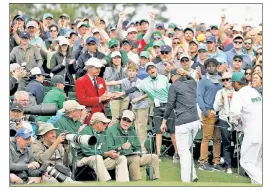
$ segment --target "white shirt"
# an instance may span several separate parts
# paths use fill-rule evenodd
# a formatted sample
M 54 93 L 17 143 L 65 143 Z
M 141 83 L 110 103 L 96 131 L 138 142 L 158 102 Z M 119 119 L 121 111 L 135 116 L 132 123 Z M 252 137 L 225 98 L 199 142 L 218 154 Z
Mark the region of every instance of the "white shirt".
M 127 54 L 127 55 L 130 61 L 131 59 L 135 64 L 139 65 L 139 56 L 131 51 L 130 50 Z

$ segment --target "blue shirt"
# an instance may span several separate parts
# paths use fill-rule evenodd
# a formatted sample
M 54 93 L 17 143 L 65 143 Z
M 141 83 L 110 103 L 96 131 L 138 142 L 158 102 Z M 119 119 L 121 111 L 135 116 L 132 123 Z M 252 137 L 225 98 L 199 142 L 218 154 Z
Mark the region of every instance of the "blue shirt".
M 236 53 L 234 48 L 233 47 L 230 51 L 226 52 L 225 53 L 227 57 L 227 59 L 228 67 L 233 68 L 233 57 L 238 54 Z M 252 62 L 251 64 L 251 60 L 250 56 L 246 54 L 245 54 L 242 50 L 241 55 L 243 58 L 242 69 L 245 69 L 247 65 L 248 66 L 251 66 Z
M 139 67 L 137 77 L 138 78 L 142 80 L 149 76 L 144 66 L 143 68 L 140 64 Z
M 222 89 L 222 85 L 219 83 L 214 83 L 209 79 L 208 79 L 207 75 L 201 79 L 198 83 L 197 94 L 197 100 L 199 107 L 203 113 L 203 114 L 207 116 L 208 113 L 207 112 L 208 109 L 213 109 L 213 105 L 215 98 L 215 96 L 218 91 L 218 90 Z
M 213 54 L 210 54 L 208 51 L 207 57 L 209 58 L 213 58 L 217 60 L 220 59 L 221 60 L 225 60 L 225 63 L 227 63 L 227 58 L 226 54 L 222 51 L 218 49 L 215 50 L 217 51 Z

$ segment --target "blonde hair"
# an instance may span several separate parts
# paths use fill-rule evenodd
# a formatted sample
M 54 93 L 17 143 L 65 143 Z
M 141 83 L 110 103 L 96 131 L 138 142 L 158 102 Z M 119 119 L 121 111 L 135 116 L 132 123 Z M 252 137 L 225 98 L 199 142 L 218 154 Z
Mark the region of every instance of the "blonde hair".
M 131 63 L 127 66 L 127 70 L 133 70 L 138 71 L 138 68 L 136 64 L 132 63 Z

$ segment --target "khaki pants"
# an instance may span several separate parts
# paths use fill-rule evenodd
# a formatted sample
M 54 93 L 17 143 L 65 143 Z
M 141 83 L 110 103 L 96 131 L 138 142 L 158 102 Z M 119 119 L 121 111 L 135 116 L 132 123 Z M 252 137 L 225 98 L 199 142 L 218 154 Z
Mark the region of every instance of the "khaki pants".
M 133 109 L 134 114 L 135 112 L 136 119 L 134 123 L 135 123 L 135 127 L 137 132 L 138 137 L 139 135 L 139 141 L 140 139 L 142 151 L 146 151 L 144 144 L 147 138 L 147 130 L 148 114 L 149 108 L 147 107 L 148 108 L 137 109 Z
M 208 146 L 209 142 L 212 138 L 213 136 L 213 163 L 215 164 L 219 164 L 220 162 L 221 142 L 221 136 L 220 129 L 219 127 L 215 127 L 215 123 L 216 119 L 215 115 L 211 117 L 210 116 L 206 117 L 205 117 L 202 112 L 201 117 L 202 115 L 203 127 L 203 137 L 201 145 L 200 154 L 200 164 L 202 165 L 206 162 L 208 161 Z M 208 110 L 208 114 L 210 111 L 211 110 Z
M 110 102 L 110 107 L 112 116 L 112 120 L 109 125 L 110 126 L 111 126 L 116 123 L 117 123 L 117 119 L 119 116 L 122 110 L 127 109 L 128 109 L 129 103 L 129 98 L 128 96 L 123 99 L 119 100 L 114 100 Z
M 127 162 L 129 169 L 130 176 L 130 180 L 136 181 L 141 179 L 141 175 L 140 168 L 141 167 L 148 165 L 152 162 L 152 164 L 154 171 L 153 179 L 158 179 L 160 178 L 159 167 L 159 160 L 157 155 L 156 154 L 152 154 L 152 157 L 151 154 L 143 154 L 142 157 L 135 155 L 127 156 Z
M 94 155 L 96 156 L 85 157 L 78 161 L 77 166 L 80 167 L 86 165 L 90 166 L 95 171 L 97 175 L 99 180 L 103 182 L 110 180 L 111 180 L 111 178 L 108 172 L 108 170 L 110 170 L 115 169 L 116 179 L 117 182 L 128 182 L 129 180 L 129 175 L 127 165 L 127 161 L 125 156 L 119 156 L 119 157 L 115 159 L 107 158 L 104 160 L 103 161 L 103 157 L 99 155 Z M 97 160 L 97 166 L 96 163 L 96 158 Z
M 148 103 L 149 109 L 149 115 L 152 116 L 154 115 L 153 108 L 154 108 L 154 104 L 151 100 L 151 99 L 147 97 L 146 99 Z

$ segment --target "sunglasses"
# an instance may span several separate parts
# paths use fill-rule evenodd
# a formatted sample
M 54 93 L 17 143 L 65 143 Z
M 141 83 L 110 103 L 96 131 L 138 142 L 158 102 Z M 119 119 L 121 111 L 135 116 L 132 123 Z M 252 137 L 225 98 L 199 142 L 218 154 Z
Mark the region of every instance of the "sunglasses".
M 247 42 L 243 43 L 246 45 L 251 45 L 251 43 Z
M 262 53 L 258 53 L 257 51 L 256 55 L 262 55 Z
M 171 52 L 167 52 L 165 51 L 160 53 L 163 55 L 166 54 L 166 55 L 170 53 Z
M 91 46 L 93 46 L 97 44 L 95 43 L 89 43 L 86 45 Z
M 229 82 L 230 79 L 222 79 L 222 82 L 226 82 L 225 81 Z
M 208 51 L 204 50 L 199 50 L 198 53 L 206 53 Z
M 50 32 L 57 32 L 57 30 L 50 30 Z
M 154 40 L 160 40 L 162 38 L 158 37 L 153 37 Z
M 110 48 L 112 49 L 118 47 L 118 45 L 114 45 Z
M 124 121 L 129 123 L 133 122 L 128 118 L 125 117 L 121 119 Z
M 62 19 L 67 20 L 67 18 L 65 17 L 59 17 Z
M 247 73 L 246 71 L 245 75 L 252 75 L 252 73 Z
M 244 42 L 240 41 L 232 41 L 236 44 L 242 44 Z
M 181 61 L 182 63 L 187 62 L 189 62 L 189 59 L 181 59 Z
M 173 42 L 173 44 L 180 44 L 180 42 Z
M 242 62 L 242 60 L 238 59 L 233 60 L 236 62 Z

